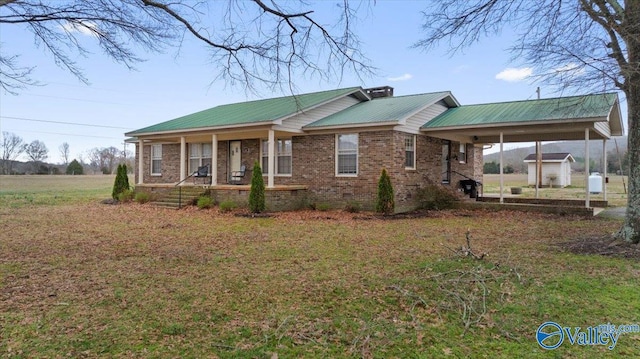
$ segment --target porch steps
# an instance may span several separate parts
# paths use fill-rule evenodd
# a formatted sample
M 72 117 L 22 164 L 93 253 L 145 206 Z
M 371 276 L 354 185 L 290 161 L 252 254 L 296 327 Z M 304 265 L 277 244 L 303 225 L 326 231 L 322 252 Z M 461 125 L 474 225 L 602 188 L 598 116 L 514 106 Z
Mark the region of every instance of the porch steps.
M 175 209 L 179 209 L 181 207 L 187 206 L 192 204 L 194 200 L 195 200 L 205 193 L 205 189 L 201 187 L 185 186 L 183 187 L 177 187 L 172 189 L 171 191 L 151 202 L 151 204 L 160 207 Z

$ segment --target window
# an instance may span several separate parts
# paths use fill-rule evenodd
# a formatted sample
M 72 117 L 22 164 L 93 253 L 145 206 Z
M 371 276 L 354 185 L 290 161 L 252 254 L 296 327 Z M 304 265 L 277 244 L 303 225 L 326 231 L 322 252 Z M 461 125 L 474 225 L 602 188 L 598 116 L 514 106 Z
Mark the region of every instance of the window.
M 459 163 L 463 163 L 461 164 L 467 163 L 467 155 L 466 150 L 467 144 L 465 143 L 460 143 L 459 148 Z
M 337 150 L 337 156 L 336 171 L 337 175 L 357 175 L 358 163 L 358 134 L 336 134 Z
M 415 155 L 416 151 L 416 135 L 407 135 L 405 138 L 405 169 L 416 169 L 416 159 Z
M 161 175 L 162 153 L 162 147 L 161 143 L 156 145 L 152 145 L 151 148 L 151 175 Z
M 292 175 L 292 139 L 278 139 L 276 142 L 276 161 L 275 174 L 280 175 Z M 264 175 L 268 174 L 268 140 L 262 140 L 262 171 Z
M 199 167 L 203 166 L 208 165 L 208 174 L 211 174 L 212 152 L 211 143 L 191 143 L 189 146 L 189 173 L 194 173 Z

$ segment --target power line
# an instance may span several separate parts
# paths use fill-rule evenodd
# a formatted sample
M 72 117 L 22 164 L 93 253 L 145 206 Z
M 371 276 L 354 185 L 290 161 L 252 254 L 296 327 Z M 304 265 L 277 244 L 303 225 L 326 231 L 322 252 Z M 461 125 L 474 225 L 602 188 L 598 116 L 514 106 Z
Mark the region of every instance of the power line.
M 37 133 L 44 134 L 60 135 L 65 136 L 86 137 L 94 138 L 111 139 L 122 140 L 122 137 L 112 137 L 102 136 L 88 135 L 78 134 L 64 133 L 50 132 L 40 131 L 20 130 L 6 129 L 6 131 L 17 132 Z
M 27 93 L 23 95 L 30 96 L 49 98 L 67 100 L 85 102 L 102 104 L 117 105 L 129 106 L 133 106 L 133 104 L 123 103 L 113 102 L 94 100 L 82 99 L 69 97 L 57 96 L 50 95 L 34 94 Z
M 0 116 L 0 118 L 17 120 L 24 121 L 40 122 L 47 123 L 63 124 L 72 125 L 91 127 L 107 128 L 116 129 L 131 130 L 134 128 L 129 128 L 113 126 L 102 125 L 88 124 L 72 122 L 55 121 L 49 120 L 44 120 L 25 118 L 20 117 L 4 116 Z

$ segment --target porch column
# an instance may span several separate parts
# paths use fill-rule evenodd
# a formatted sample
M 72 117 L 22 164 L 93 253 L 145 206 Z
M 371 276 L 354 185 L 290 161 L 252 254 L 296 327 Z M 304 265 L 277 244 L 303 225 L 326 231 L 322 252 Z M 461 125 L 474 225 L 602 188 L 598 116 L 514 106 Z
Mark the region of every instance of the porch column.
M 504 203 L 503 189 L 504 185 L 503 174 L 503 143 L 504 139 L 503 132 L 500 132 L 500 184 L 500 204 Z
M 267 188 L 274 188 L 274 182 L 275 160 L 275 134 L 274 130 L 269 130 L 268 135 L 268 181 Z
M 144 168 L 144 145 L 143 140 L 139 140 L 138 143 L 138 180 L 137 184 L 143 184 Z
M 585 128 L 585 186 L 586 192 L 585 203 L 585 207 L 588 208 L 590 207 L 590 199 L 589 176 L 589 160 L 590 162 L 589 155 L 589 128 Z
M 606 181 L 607 175 L 607 158 L 606 143 L 606 139 L 603 139 L 603 176 L 602 180 L 603 186 L 602 190 L 603 192 L 603 200 L 607 202 L 607 185 Z
M 180 139 L 180 168 L 180 180 L 181 182 L 185 180 L 186 176 L 186 139 L 183 135 Z
M 212 142 L 211 157 L 212 155 L 211 164 L 211 185 L 213 186 L 217 185 L 217 172 L 218 162 L 217 164 L 218 158 L 218 138 L 217 134 L 213 134 L 212 137 Z

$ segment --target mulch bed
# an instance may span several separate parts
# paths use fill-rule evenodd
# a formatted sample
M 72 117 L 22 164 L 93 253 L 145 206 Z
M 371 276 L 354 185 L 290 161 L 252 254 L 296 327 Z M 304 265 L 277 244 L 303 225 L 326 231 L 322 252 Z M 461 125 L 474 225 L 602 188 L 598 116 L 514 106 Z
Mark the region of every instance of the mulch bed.
M 640 244 L 634 244 L 615 239 L 610 236 L 601 237 L 581 238 L 557 244 L 558 246 L 570 252 L 577 254 L 591 254 L 639 260 L 640 262 Z

